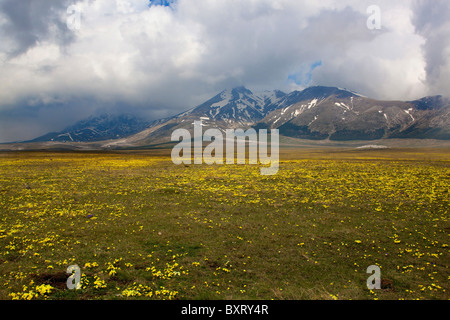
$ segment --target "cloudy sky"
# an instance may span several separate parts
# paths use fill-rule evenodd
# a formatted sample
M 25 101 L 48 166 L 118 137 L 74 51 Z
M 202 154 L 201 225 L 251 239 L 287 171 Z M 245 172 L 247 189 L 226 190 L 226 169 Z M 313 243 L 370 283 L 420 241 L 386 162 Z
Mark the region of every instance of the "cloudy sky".
M 195 106 L 226 88 L 243 85 L 255 91 L 278 89 L 288 92 L 314 85 L 326 85 L 347 88 L 373 98 L 410 100 L 433 94 L 448 95 L 450 86 L 450 1 L 446 0 L 307 0 L 15 0 L 0 0 L 0 142 L 23 140 L 61 129 L 92 114 L 126 112 L 152 119 L 173 115 Z

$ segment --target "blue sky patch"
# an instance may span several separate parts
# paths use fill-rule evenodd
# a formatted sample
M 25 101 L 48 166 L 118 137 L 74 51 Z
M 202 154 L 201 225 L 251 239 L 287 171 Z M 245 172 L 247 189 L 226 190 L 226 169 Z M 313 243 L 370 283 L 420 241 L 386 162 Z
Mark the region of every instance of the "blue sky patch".
M 150 0 L 149 3 L 149 7 L 154 6 L 160 6 L 171 7 L 171 5 L 177 0 Z
M 322 66 L 322 62 L 320 59 L 319 61 L 315 61 L 315 62 L 308 66 L 302 66 L 299 72 L 291 74 L 289 74 L 288 79 L 288 80 L 292 81 L 298 85 L 305 86 L 309 85 L 312 79 L 312 72 L 318 67 Z

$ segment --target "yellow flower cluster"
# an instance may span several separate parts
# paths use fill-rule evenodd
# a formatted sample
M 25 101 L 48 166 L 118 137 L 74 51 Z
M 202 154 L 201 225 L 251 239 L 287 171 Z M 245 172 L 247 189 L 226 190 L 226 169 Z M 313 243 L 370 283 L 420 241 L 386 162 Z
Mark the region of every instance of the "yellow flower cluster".
M 121 295 L 125 297 L 143 297 L 160 299 L 167 300 L 173 300 L 177 296 L 178 292 L 169 290 L 163 287 L 157 290 L 154 290 L 150 287 L 142 284 L 138 284 L 134 283 L 132 286 L 122 291 Z
M 151 272 L 153 277 L 167 280 L 172 278 L 176 276 L 180 276 L 183 272 L 183 274 L 187 274 L 179 264 L 175 262 L 174 264 L 167 263 L 165 268 L 163 270 L 159 270 L 154 266 L 146 268 L 146 272 L 147 271 Z
M 94 275 L 94 287 L 95 289 L 99 289 L 106 288 L 107 286 L 106 282 L 102 279 L 96 275 Z
M 50 285 L 46 284 L 42 284 L 37 286 L 32 290 L 27 291 L 27 287 L 25 286 L 24 285 L 23 292 L 10 293 L 9 296 L 10 296 L 12 300 L 29 300 L 41 298 L 46 298 L 48 294 L 52 293 L 51 292 L 54 288 Z

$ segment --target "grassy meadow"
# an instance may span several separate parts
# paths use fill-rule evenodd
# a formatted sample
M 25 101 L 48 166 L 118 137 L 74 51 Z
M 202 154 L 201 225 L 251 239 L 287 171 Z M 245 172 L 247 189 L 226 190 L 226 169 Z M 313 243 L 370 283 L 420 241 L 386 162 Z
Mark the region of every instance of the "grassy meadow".
M 0 299 L 309 299 L 450 299 L 449 213 L 450 149 L 388 149 L 384 150 L 282 149 L 279 172 L 272 176 L 262 176 L 258 165 L 173 165 L 169 150 L 104 153 L 37 152 L 0 153 Z M 69 265 L 78 265 L 82 271 L 80 290 L 68 290 L 66 284 Z M 366 285 L 370 264 L 381 267 L 381 290 L 369 290 Z

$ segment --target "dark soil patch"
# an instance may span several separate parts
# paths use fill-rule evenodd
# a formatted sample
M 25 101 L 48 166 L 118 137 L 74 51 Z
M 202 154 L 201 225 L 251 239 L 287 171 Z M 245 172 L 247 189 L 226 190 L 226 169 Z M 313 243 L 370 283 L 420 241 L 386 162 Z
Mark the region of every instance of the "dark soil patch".
M 381 288 L 382 290 L 391 291 L 395 291 L 394 285 L 392 280 L 388 279 L 381 279 Z
M 55 288 L 60 289 L 67 289 L 67 279 L 71 276 L 64 272 L 59 272 L 57 273 L 51 273 L 33 274 L 32 277 L 37 284 L 48 284 Z

